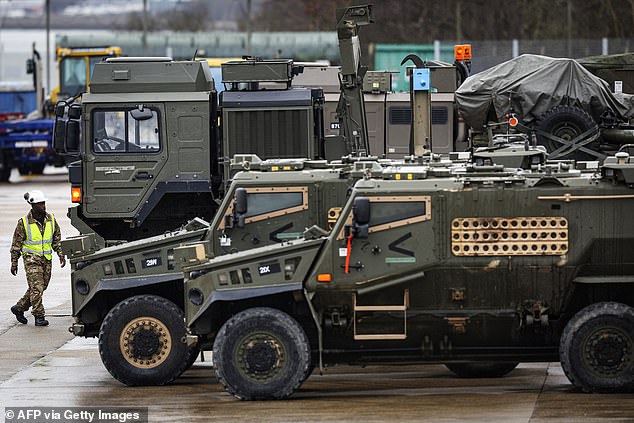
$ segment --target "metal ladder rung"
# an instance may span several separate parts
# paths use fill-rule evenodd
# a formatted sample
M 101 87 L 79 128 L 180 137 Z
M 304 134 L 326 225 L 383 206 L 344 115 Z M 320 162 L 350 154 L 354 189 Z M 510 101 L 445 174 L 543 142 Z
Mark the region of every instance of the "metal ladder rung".
M 359 306 L 355 305 L 355 311 L 406 311 L 407 307 L 405 305 L 381 306 Z
M 404 289 L 404 296 L 403 305 L 373 305 L 361 306 L 357 305 L 357 296 L 355 292 L 353 295 L 353 310 L 354 340 L 403 340 L 407 339 L 407 310 L 409 307 L 409 289 Z M 404 333 L 394 334 L 358 334 L 357 331 L 356 312 L 372 312 L 374 311 L 395 311 L 404 313 Z
M 355 334 L 355 340 L 404 340 L 408 337 L 405 333 L 403 334 Z

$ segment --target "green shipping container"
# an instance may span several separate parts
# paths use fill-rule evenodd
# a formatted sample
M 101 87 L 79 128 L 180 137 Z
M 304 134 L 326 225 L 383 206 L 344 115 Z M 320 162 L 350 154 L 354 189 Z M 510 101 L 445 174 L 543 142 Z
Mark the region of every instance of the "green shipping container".
M 386 70 L 396 72 L 392 76 L 392 89 L 395 91 L 409 91 L 409 79 L 406 75 L 406 66 L 412 66 L 413 64 L 409 62 L 401 67 L 400 62 L 409 54 L 416 54 L 423 60 L 434 60 L 434 48 L 433 44 L 376 44 L 374 47 L 374 70 L 381 71 Z M 442 45 L 441 43 L 439 60 L 451 63 L 453 62 L 453 45 Z

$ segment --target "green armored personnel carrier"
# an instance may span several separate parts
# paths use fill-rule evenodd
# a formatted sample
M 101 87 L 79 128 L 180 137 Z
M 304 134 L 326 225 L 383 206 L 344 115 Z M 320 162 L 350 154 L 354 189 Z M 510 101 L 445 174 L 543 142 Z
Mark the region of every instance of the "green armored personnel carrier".
M 214 364 L 217 377 L 239 399 L 268 399 L 288 397 L 299 388 L 314 365 L 322 368 L 335 363 L 375 363 L 440 362 L 461 375 L 498 376 L 511 371 L 519 361 L 560 361 L 571 382 L 587 392 L 620 392 L 634 389 L 634 226 L 629 217 L 634 209 L 634 159 L 623 151 L 594 170 L 578 170 L 568 162 L 538 165 L 531 171 L 511 171 L 485 165 L 451 169 L 442 177 L 412 170 L 405 179 L 390 171 L 357 182 L 329 235 L 310 229 L 304 239 L 213 258 L 200 243 L 175 249 L 175 255 L 185 272 L 184 300 L 189 344 L 214 342 Z

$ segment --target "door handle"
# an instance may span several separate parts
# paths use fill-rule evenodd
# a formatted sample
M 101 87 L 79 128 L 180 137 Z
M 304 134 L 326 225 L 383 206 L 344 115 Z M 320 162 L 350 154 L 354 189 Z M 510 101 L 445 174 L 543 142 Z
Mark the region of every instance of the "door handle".
M 135 179 L 138 180 L 145 180 L 152 179 L 153 177 L 153 175 L 146 171 L 138 171 L 135 175 Z

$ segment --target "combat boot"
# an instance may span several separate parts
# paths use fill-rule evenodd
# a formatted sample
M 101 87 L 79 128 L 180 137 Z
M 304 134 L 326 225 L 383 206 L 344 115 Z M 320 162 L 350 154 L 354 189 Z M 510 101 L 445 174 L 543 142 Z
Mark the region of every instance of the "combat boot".
M 49 324 L 49 322 L 43 317 L 36 317 L 35 320 L 35 326 L 48 326 Z
M 27 319 L 24 315 L 24 312 L 19 310 L 16 305 L 15 307 L 15 305 L 11 307 L 11 311 L 15 316 L 17 320 L 17 321 L 23 324 L 27 324 Z

